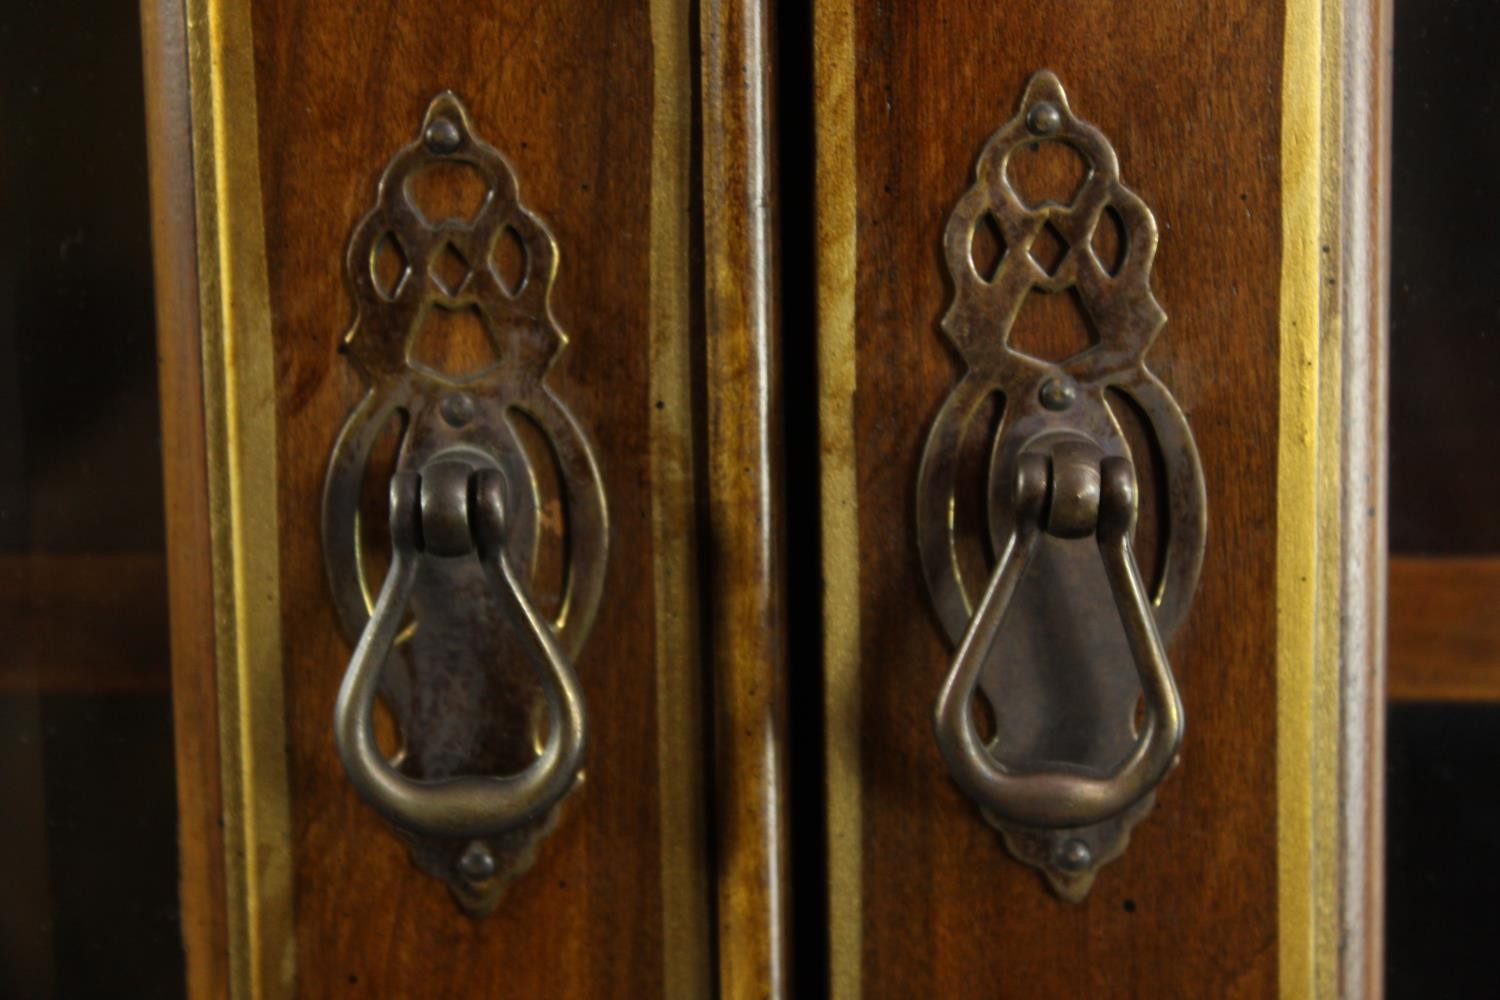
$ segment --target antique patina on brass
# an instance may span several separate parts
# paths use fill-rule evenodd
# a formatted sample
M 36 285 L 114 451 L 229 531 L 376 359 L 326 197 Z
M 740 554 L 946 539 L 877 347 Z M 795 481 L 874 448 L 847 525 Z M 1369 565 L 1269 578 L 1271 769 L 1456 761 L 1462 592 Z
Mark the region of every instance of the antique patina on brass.
M 1185 720 L 1165 645 L 1183 621 L 1196 588 L 1205 545 L 1206 499 L 1197 451 L 1182 411 L 1143 359 L 1166 318 L 1149 287 L 1158 231 L 1149 209 L 1120 180 L 1115 153 L 1100 131 L 1074 117 L 1057 76 L 1044 70 L 1031 78 L 1017 114 L 989 139 L 978 160 L 975 182 L 958 202 L 945 231 L 943 246 L 955 293 L 941 326 L 968 367 L 933 422 L 916 485 L 918 542 L 929 591 L 957 653 L 933 713 L 937 742 L 955 782 L 975 801 L 1017 858 L 1042 870 L 1059 896 L 1076 902 L 1085 897 L 1100 866 L 1123 853 L 1133 827 L 1152 809 L 1156 786 L 1176 762 Z M 1010 343 L 1022 304 L 1029 295 L 1077 294 L 1096 341 L 1058 362 L 1031 356 Z M 956 519 L 963 442 L 990 432 L 987 406 L 998 397 L 1004 408 L 989 445 L 985 504 L 991 566 L 986 584 L 973 572 Z M 1083 157 L 1088 173 L 1069 202 L 1027 203 L 1006 170 L 1016 151 L 1045 142 L 1065 143 Z M 1152 581 L 1143 580 L 1133 543 L 1139 492 L 1162 504 L 1158 565 Z M 1137 484 L 1138 461 L 1120 423 L 1126 398 L 1152 438 L 1154 480 Z M 982 226 L 1001 242 L 999 262 L 981 274 L 972 248 Z M 1098 229 L 1118 224 L 1120 247 L 1114 255 L 1096 250 Z M 993 716 L 993 737 L 983 738 L 973 709 L 980 694 Z M 1054 261 L 1032 247 L 1041 236 L 1061 249 Z
M 354 229 L 345 264 L 357 315 L 340 348 L 370 386 L 334 445 L 325 483 L 322 532 L 327 569 L 340 621 L 355 647 L 335 708 L 336 746 L 354 789 L 409 840 L 416 865 L 449 884 L 461 906 L 476 917 L 492 911 L 506 885 L 533 864 L 540 840 L 556 824 L 563 800 L 580 782 L 588 728 L 575 664 L 600 602 L 608 542 L 606 500 L 587 436 L 545 378 L 566 340 L 551 314 L 548 298 L 559 255 L 551 233 L 519 200 L 516 176 L 501 154 L 477 138 L 460 99 L 446 92 L 432 101 L 416 140 L 395 154 L 381 178 L 375 205 Z M 389 491 L 390 565 L 374 602 L 358 514 L 378 443 L 394 423 L 402 427 Z M 453 167 L 475 175 L 484 188 L 469 217 L 429 219 L 412 186 L 422 172 Z M 419 348 L 428 328 L 461 313 L 480 325 L 487 356 L 451 373 Z M 536 569 L 549 544 L 562 567 L 555 600 L 543 600 Z M 374 716 L 377 694 L 394 720 L 400 746 L 392 756 L 378 746 Z

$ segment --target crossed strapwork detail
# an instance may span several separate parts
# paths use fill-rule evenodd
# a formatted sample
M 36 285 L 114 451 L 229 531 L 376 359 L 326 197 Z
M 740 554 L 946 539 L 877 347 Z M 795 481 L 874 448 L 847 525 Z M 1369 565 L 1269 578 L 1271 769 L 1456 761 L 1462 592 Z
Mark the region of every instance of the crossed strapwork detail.
M 978 158 L 973 185 L 959 198 L 944 232 L 944 253 L 956 293 L 941 325 L 972 370 L 991 377 L 1003 392 L 1009 383 L 1029 380 L 1046 360 L 1015 348 L 1012 334 L 1023 304 L 1030 294 L 1075 291 L 1096 342 L 1079 358 L 1062 360 L 1084 380 L 1137 363 L 1166 319 L 1150 290 L 1149 278 L 1157 243 L 1156 223 L 1141 199 L 1121 182 L 1116 155 L 1100 131 L 1073 116 L 1060 83 L 1048 72 L 1033 78 L 1022 101 L 1023 110 L 1044 107 L 1055 113 L 1038 123 L 1025 110 L 992 135 Z M 1014 186 L 1009 167 L 1015 154 L 1040 142 L 1065 143 L 1083 159 L 1087 173 L 1066 204 L 1050 200 L 1031 205 Z
M 543 222 L 520 202 L 515 173 L 500 152 L 474 137 L 466 110 L 453 94 L 443 94 L 431 104 L 418 138 L 395 155 L 381 178 L 375 205 L 357 226 L 349 245 L 345 269 L 358 312 L 343 344 L 353 363 L 374 382 L 410 366 L 439 379 L 466 381 L 503 364 L 541 376 L 567 341 L 551 314 L 548 299 L 557 264 L 556 243 Z M 441 132 L 441 142 L 432 142 L 434 128 Z

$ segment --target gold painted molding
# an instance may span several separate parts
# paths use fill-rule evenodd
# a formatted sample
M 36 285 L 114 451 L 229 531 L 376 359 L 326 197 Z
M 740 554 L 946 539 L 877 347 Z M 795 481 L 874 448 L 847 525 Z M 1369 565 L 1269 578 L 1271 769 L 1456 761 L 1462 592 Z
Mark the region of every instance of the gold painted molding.
M 830 970 L 831 997 L 852 1000 L 862 993 L 862 779 L 860 755 L 860 577 L 857 468 L 854 411 L 856 384 L 857 178 L 854 31 L 854 9 L 850 3 L 819 3 L 814 6 L 817 320 L 821 454 L 821 525 L 824 584 L 823 621 L 824 701 Z
M 685 529 L 695 517 L 691 348 L 691 300 L 692 38 L 689 0 L 651 0 L 654 87 L 650 249 L 650 398 L 656 401 L 651 420 L 652 533 L 657 709 L 657 763 L 660 794 L 664 995 L 672 1000 L 696 1000 L 710 995 L 714 964 L 710 933 L 711 919 L 703 722 L 705 702 L 701 674 L 699 580 L 695 533 Z
M 1383 627 L 1385 281 L 1383 276 L 1387 105 L 1379 98 L 1388 84 L 1388 63 L 1369 54 L 1389 32 L 1386 0 L 1287 0 L 1283 73 L 1281 379 L 1278 467 L 1277 652 L 1278 714 L 1278 894 L 1280 994 L 1288 998 L 1379 997 L 1381 747 Z
M 1286 0 L 1283 59 L 1281 180 L 1282 220 L 1276 590 L 1278 933 L 1280 995 L 1286 999 L 1318 996 L 1316 963 L 1321 929 L 1316 922 L 1319 866 L 1315 862 L 1314 800 L 1318 792 L 1315 745 L 1321 717 L 1315 673 L 1319 649 L 1318 621 L 1320 533 L 1319 502 L 1323 491 L 1318 464 L 1321 429 L 1319 422 L 1321 325 L 1319 240 L 1323 229 L 1321 179 L 1322 126 L 1321 81 L 1322 15 L 1320 0 Z
M 187 0 L 188 52 L 202 341 L 218 684 L 230 989 L 236 999 L 291 996 L 295 974 L 292 859 L 280 631 L 276 454 L 276 399 L 262 211 L 250 5 L 248 0 Z

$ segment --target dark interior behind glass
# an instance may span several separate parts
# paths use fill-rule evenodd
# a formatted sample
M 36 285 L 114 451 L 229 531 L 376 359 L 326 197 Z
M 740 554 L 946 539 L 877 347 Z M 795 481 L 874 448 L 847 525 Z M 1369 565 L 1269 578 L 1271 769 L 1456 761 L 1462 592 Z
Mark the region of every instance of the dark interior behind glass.
M 0 881 L 0 997 L 169 997 L 183 994 L 183 961 L 177 902 L 177 838 L 170 700 L 160 451 L 139 25 L 135 3 L 11 1 L 0 8 L 0 202 L 6 224 L 0 246 L 0 618 Z
M 1500 3 L 1490 0 L 1396 0 L 1391 263 L 1390 543 L 1392 559 L 1500 555 L 1500 463 L 1495 457 L 1500 438 L 1500 243 L 1494 238 L 1500 211 Z M 1500 996 L 1495 947 L 1500 941 L 1500 871 L 1493 862 L 1500 839 L 1500 703 L 1393 701 L 1388 727 L 1387 985 L 1390 998 Z M 1392 586 L 1392 615 L 1399 613 L 1403 592 Z M 1500 615 L 1500 592 L 1489 596 Z

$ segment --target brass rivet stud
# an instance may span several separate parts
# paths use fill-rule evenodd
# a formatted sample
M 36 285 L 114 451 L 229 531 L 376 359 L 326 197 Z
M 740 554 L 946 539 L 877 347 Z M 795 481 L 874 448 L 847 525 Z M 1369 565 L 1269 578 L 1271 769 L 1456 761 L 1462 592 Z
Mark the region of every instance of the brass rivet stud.
M 461 141 L 460 132 L 453 122 L 445 118 L 439 118 L 431 122 L 425 131 L 424 138 L 426 145 L 431 152 L 438 154 L 446 154 L 451 153 L 457 149 Z
M 496 867 L 494 856 L 486 845 L 477 840 L 468 845 L 458 861 L 458 871 L 467 882 L 476 883 L 485 881 L 495 875 Z
M 467 424 L 474 418 L 476 411 L 476 405 L 472 397 L 462 392 L 453 392 L 444 397 L 439 406 L 440 412 L 445 422 L 454 428 L 459 428 Z
M 1050 135 L 1058 131 L 1062 124 L 1060 112 L 1056 106 L 1049 102 L 1040 102 L 1031 109 L 1027 117 L 1027 126 L 1031 132 L 1041 135 Z
M 1068 872 L 1082 872 L 1091 866 L 1093 861 L 1092 851 L 1086 842 L 1077 838 L 1073 838 L 1066 841 L 1059 849 L 1056 856 L 1056 866 Z
M 1040 402 L 1047 409 L 1055 412 L 1069 409 L 1076 399 L 1076 390 L 1073 385 L 1055 378 L 1050 378 L 1041 387 L 1038 394 Z

